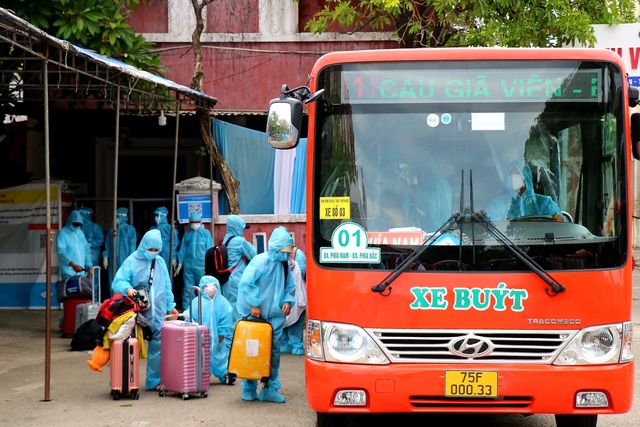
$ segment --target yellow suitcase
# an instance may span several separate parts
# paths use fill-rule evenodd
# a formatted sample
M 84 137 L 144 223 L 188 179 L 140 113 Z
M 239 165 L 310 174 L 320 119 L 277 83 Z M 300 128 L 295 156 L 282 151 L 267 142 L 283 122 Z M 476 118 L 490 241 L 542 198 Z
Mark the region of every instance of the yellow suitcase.
M 272 326 L 263 318 L 243 317 L 237 321 L 235 327 L 229 356 L 227 372 L 225 375 L 226 383 L 230 385 L 234 383 L 237 378 L 253 380 L 259 380 L 267 386 L 270 374 L 271 350 L 273 333 Z

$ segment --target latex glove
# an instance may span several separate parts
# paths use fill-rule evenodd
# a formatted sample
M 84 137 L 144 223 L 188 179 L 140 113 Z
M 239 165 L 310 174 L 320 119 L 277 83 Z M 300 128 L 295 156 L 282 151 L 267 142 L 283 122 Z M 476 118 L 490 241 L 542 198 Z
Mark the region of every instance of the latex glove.
M 175 272 L 175 269 L 176 271 L 178 265 L 178 261 L 175 259 L 173 259 L 172 262 L 172 266 Z
M 174 277 L 176 277 L 179 273 L 182 267 L 181 263 L 180 265 L 179 263 L 174 273 Z
M 109 261 L 108 263 L 108 258 L 103 258 L 103 266 L 106 271 L 108 269 Z

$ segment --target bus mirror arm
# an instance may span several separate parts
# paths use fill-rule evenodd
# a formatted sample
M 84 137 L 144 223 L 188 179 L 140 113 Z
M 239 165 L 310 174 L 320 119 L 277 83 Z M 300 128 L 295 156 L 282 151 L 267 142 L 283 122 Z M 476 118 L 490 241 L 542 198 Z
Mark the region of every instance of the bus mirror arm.
M 453 224 L 460 224 L 464 217 L 464 216 L 460 211 L 450 216 L 443 225 L 438 228 L 420 247 L 416 249 L 406 258 L 388 275 L 377 285 L 372 286 L 372 292 L 378 292 L 384 296 L 388 296 L 392 289 L 390 286 L 392 282 L 412 265 L 438 238 L 443 230 L 447 230 L 453 226 Z
M 474 212 L 472 215 L 472 220 L 478 223 L 498 240 L 522 262 L 526 265 L 544 281 L 551 289 L 551 292 L 548 288 L 544 289 L 546 293 L 551 296 L 555 296 L 560 293 L 564 292 L 567 289 L 556 280 L 547 272 L 533 259 L 525 252 L 523 251 L 489 221 L 482 212 Z

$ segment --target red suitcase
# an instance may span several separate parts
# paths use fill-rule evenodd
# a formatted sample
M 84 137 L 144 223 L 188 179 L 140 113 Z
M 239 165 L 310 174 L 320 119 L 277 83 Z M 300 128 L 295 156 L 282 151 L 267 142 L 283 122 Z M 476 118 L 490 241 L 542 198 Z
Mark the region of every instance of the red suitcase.
M 198 299 L 199 323 L 176 320 L 168 320 L 175 316 L 166 316 L 165 321 L 161 329 L 161 382 L 159 396 L 166 396 L 167 391 L 181 394 L 183 400 L 187 400 L 191 394 L 198 394 L 203 398 L 207 397 L 210 384 L 210 339 L 208 327 L 201 324 L 202 320 L 202 313 L 200 289 L 194 285 L 191 289 L 190 296 L 197 290 Z
M 129 395 L 134 400 L 138 400 L 139 396 L 139 343 L 137 338 L 130 337 L 124 340 L 114 340 L 111 342 L 110 357 L 110 370 L 111 394 L 114 400 L 119 400 L 121 396 Z
M 75 299 L 68 299 L 63 302 L 63 312 L 62 337 L 68 337 L 73 336 L 76 330 L 76 307 L 81 304 L 91 303 L 92 301 L 89 299 L 82 299 L 79 298 Z

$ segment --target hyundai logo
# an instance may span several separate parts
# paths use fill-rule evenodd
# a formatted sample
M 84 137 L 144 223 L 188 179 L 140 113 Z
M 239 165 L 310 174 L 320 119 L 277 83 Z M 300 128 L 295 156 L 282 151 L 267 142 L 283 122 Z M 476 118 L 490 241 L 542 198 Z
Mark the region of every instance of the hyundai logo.
M 476 358 L 485 356 L 491 353 L 493 349 L 493 345 L 491 341 L 487 339 L 481 338 L 475 335 L 470 335 L 461 337 L 451 341 L 449 346 L 449 350 L 456 355 L 467 358 Z

